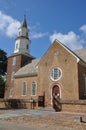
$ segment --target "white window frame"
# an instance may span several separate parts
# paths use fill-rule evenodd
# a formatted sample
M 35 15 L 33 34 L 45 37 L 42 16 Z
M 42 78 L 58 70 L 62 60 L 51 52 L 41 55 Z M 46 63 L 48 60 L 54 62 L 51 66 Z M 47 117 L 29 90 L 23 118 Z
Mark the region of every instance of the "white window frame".
M 16 65 L 16 57 L 13 57 L 13 63 L 12 64 L 13 66 Z
M 19 31 L 19 37 L 21 35 L 21 31 Z
M 27 84 L 28 83 L 24 82 L 22 84 L 22 96 L 26 96 L 27 94 Z
M 27 43 L 26 47 L 27 51 L 29 49 L 29 45 Z
M 31 96 L 36 96 L 36 93 L 37 85 L 36 81 L 33 81 L 31 85 Z M 32 85 L 35 85 L 35 89 L 33 88 L 34 86 Z M 34 92 L 33 93 L 33 91 L 34 91 Z
M 15 72 L 13 71 L 11 74 L 11 80 L 14 80 L 14 76 Z
M 54 81 L 55 81 L 59 80 L 62 76 L 62 70 L 58 67 L 53 67 L 50 72 L 50 79 Z M 57 71 L 56 72 L 56 70 L 57 70 Z
M 12 98 L 13 94 L 13 88 L 10 88 L 9 94 L 9 98 Z
M 16 43 L 15 48 L 15 50 L 18 50 L 19 48 L 19 43 Z

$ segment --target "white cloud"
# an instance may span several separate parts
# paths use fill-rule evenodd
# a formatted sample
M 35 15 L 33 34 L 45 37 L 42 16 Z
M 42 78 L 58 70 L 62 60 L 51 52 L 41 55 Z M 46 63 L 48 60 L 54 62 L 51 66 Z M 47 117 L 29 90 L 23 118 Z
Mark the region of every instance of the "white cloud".
M 12 17 L 5 14 L 0 11 L 0 33 L 2 33 L 9 37 L 14 37 L 16 34 L 17 36 L 18 28 L 20 26 L 20 22 L 12 18 Z
M 84 31 L 82 32 L 86 34 L 86 25 L 82 25 L 80 28 L 81 31 Z
M 1 11 L 0 12 L 0 33 L 5 35 L 9 37 L 15 37 L 17 35 L 18 31 L 18 27 L 20 26 L 20 22 L 19 21 L 14 19 L 10 16 L 5 14 Z M 30 37 L 33 39 L 36 39 L 41 38 L 47 36 L 48 36 L 48 34 L 46 31 L 45 33 L 39 32 L 37 34 L 36 30 L 34 33 L 34 31 L 37 27 L 38 26 L 39 26 L 39 23 L 37 23 L 37 25 L 36 25 L 32 28 L 33 27 L 29 27 L 32 31 L 32 33 L 30 33 Z
M 38 32 L 34 32 L 30 34 L 32 35 L 30 36 L 32 39 L 36 39 L 44 37 L 49 35 L 49 33 L 48 32 L 42 33 L 43 32 L 36 33 Z
M 80 38 L 81 37 L 72 31 L 68 32 L 67 34 L 57 33 L 52 34 L 49 38 L 52 43 L 55 39 L 56 39 L 63 43 L 64 44 L 72 50 L 74 50 L 78 49 L 83 48 L 84 40 Z
M 83 48 L 84 46 L 85 41 L 86 37 L 82 39 L 80 35 L 78 35 L 72 31 L 71 31 L 66 34 L 59 33 L 55 32 L 54 34 L 50 35 L 49 40 L 50 38 L 51 43 L 52 42 L 56 39 L 63 43 L 64 44 L 68 47 L 73 50 Z M 10 16 L 5 14 L 1 11 L 0 12 L 0 34 L 3 34 L 9 37 L 15 37 L 17 35 L 18 31 L 18 27 L 20 26 L 20 22 L 18 20 L 14 19 Z M 32 28 L 30 26 L 29 28 L 33 31 L 30 33 L 30 37 L 33 39 L 36 39 L 44 37 L 49 36 L 49 33 L 47 32 L 41 33 L 43 32 L 38 32 L 34 31 L 35 29 L 36 31 L 39 26 L 39 22 L 37 25 Z M 84 25 L 80 27 L 80 30 L 84 33 L 86 34 L 86 25 Z M 36 26 L 38 26 L 37 29 L 36 27 Z

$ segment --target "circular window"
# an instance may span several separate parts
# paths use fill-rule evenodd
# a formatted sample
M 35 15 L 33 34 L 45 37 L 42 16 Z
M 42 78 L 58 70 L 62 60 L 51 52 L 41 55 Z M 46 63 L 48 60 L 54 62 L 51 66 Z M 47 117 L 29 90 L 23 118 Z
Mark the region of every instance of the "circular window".
M 55 81 L 59 80 L 61 78 L 62 72 L 60 68 L 56 67 L 55 67 L 51 70 L 50 74 L 50 78 Z

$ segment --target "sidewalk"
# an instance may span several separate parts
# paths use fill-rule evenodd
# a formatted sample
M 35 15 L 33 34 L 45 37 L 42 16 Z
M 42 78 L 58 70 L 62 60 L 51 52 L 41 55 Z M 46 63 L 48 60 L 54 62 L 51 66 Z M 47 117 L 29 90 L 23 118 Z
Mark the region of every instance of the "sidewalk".
M 51 114 L 56 114 L 56 112 L 46 111 L 39 110 L 29 109 L 31 110 L 25 109 L 17 109 L 13 110 L 0 110 L 0 119 L 11 118 L 12 117 L 25 116 L 38 117 L 44 117 Z
M 17 127 L 21 127 L 23 128 L 19 129 L 18 130 L 22 130 L 22 129 L 27 130 L 27 128 L 28 126 L 28 130 L 30 129 L 31 130 L 60 130 L 86 130 L 86 113 L 79 113 L 63 112 L 53 112 L 49 111 L 33 110 L 23 109 L 21 110 L 6 110 L 1 112 L 1 110 L 0 113 L 1 113 L 0 116 L 0 123 L 7 122 L 7 125 L 8 123 L 9 127 L 11 127 L 11 123 L 15 124 L 15 130 L 17 130 L 17 129 Z M 83 123 L 81 122 L 75 121 L 75 119 L 78 119 L 76 118 L 81 116 L 83 120 L 84 118 L 84 122 Z M 9 129 L 0 129 L 1 130 L 11 130 L 11 128 Z M 20 126 L 17 126 L 18 124 Z M 1 124 L 0 126 L 1 128 Z M 25 126 L 26 128 L 24 128 Z M 14 130 L 13 128 L 12 130 Z M 22 124 L 24 125 L 21 125 Z

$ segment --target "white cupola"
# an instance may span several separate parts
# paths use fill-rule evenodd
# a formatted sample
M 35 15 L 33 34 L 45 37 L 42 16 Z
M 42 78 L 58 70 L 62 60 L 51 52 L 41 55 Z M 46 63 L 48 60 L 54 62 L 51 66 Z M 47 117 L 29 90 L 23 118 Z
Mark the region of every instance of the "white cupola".
M 18 36 L 15 41 L 15 46 L 14 53 L 28 53 L 29 55 L 29 52 L 30 40 L 28 36 L 29 29 L 27 27 L 26 18 L 25 15 L 23 21 L 21 25 L 18 29 Z

